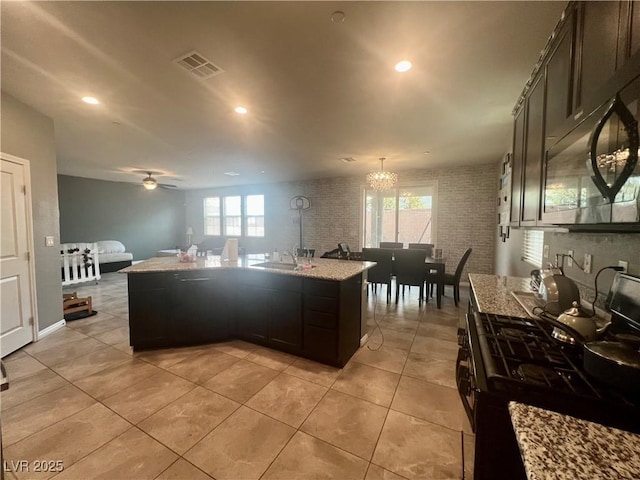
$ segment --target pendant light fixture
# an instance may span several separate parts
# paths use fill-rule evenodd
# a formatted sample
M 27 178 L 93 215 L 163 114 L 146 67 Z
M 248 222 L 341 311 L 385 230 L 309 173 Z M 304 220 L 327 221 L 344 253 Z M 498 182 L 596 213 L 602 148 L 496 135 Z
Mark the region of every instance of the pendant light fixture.
M 396 173 L 384 171 L 384 162 L 385 158 L 380 158 L 381 166 L 379 171 L 373 172 L 367 174 L 367 181 L 374 190 L 379 191 L 383 191 L 388 190 L 394 186 L 397 182 L 398 178 Z

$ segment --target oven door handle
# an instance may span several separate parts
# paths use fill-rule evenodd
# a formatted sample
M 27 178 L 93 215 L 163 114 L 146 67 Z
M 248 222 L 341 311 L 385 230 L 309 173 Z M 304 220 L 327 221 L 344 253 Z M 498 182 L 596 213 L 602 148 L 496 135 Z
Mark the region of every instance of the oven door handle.
M 470 374 L 468 366 L 461 365 L 461 363 L 469 354 L 461 348 L 458 351 L 456 363 L 456 382 L 459 395 L 464 408 L 472 428 L 472 430 L 475 434 L 475 425 L 474 412 L 466 396 L 472 388 L 469 379 Z M 466 375 L 463 373 L 466 369 Z

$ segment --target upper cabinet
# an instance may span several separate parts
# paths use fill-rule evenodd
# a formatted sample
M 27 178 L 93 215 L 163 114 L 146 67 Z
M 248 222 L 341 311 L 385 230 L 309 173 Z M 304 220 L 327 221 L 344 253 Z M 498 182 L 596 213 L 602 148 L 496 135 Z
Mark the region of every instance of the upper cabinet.
M 577 72 L 575 85 L 574 108 L 579 111 L 583 105 L 583 100 L 589 100 L 614 74 L 619 64 L 618 57 L 624 57 L 624 49 L 619 49 L 619 45 L 625 43 L 620 31 L 623 2 L 607 1 L 590 1 L 580 3 L 577 11 L 580 21 L 578 25 L 579 48 L 576 57 L 576 68 Z
M 623 0 L 619 1 L 601 1 L 569 2 L 560 20 L 543 51 L 529 81 L 514 108 L 514 124 L 512 150 L 512 186 L 510 226 L 544 226 L 543 218 L 545 163 L 547 152 L 594 111 L 609 101 L 640 74 L 640 1 Z

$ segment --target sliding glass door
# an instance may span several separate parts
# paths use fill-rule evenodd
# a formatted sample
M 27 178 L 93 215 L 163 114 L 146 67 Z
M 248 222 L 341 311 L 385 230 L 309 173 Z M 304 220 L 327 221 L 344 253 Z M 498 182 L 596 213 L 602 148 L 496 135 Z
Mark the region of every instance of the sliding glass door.
M 364 247 L 378 247 L 381 242 L 402 242 L 405 248 L 410 243 L 434 243 L 436 202 L 436 186 L 420 186 L 395 188 L 384 192 L 378 192 L 369 189 L 365 190 L 365 210 L 364 214 L 363 243 Z

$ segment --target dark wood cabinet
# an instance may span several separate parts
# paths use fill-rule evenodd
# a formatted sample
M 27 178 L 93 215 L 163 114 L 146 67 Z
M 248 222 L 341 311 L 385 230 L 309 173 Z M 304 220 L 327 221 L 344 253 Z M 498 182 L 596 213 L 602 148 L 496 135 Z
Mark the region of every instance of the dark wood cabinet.
M 526 102 L 526 128 L 522 175 L 522 199 L 520 219 L 521 226 L 536 226 L 540 215 L 541 180 L 544 146 L 544 120 L 545 98 L 545 87 L 544 78 L 540 75 L 535 81 Z
M 624 57 L 628 58 L 640 52 L 640 1 L 636 0 L 626 2 L 626 10 L 629 20 L 628 24 L 629 28 L 625 35 L 627 35 L 625 44 L 628 45 L 627 55 Z
M 546 97 L 546 119 L 545 124 L 547 133 L 554 136 L 558 127 L 562 125 L 572 112 L 573 97 L 574 49 L 575 27 L 575 10 L 571 9 L 568 13 L 569 16 L 558 33 L 557 40 L 550 52 L 545 67 L 547 96 Z
M 579 27 L 579 48 L 576 68 L 575 109 L 578 110 L 582 106 L 584 101 L 589 101 L 602 85 L 606 83 L 614 74 L 618 66 L 621 62 L 617 62 L 620 32 L 619 27 L 621 19 L 622 7 L 621 2 L 613 1 L 590 1 L 580 3 L 579 15 L 581 19 Z M 622 40 L 620 44 L 626 43 Z M 624 55 L 621 50 L 620 54 Z
M 269 338 L 271 342 L 284 348 L 296 351 L 302 349 L 302 337 L 303 333 L 302 316 L 302 296 L 300 292 L 282 291 L 276 291 L 271 295 L 270 302 L 270 309 Z
M 268 315 L 270 299 L 270 291 L 264 288 L 244 285 L 241 292 L 242 300 L 238 302 L 237 309 L 237 326 L 239 336 L 248 340 L 256 340 L 260 342 L 267 342 L 269 335 L 269 330 Z
M 525 113 L 526 109 L 524 104 L 521 109 L 516 113 L 514 122 L 513 137 L 513 143 L 511 187 L 510 224 L 513 227 L 518 227 L 520 224 L 520 215 L 522 195 L 522 176 L 523 170 L 525 123 L 526 117 Z

